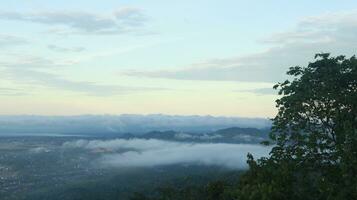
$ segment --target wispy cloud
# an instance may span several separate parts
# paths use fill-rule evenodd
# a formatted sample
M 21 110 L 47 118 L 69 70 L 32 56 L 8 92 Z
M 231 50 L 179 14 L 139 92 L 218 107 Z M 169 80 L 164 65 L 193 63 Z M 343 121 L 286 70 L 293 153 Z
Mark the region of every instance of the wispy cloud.
M 267 49 L 259 53 L 244 56 L 240 56 L 229 58 L 213 59 L 194 64 L 191 66 L 174 70 L 142 71 L 128 71 L 122 73 L 131 76 L 191 80 L 239 81 L 270 82 L 276 82 L 286 78 L 284 74 L 289 67 L 297 65 L 303 65 L 312 60 L 315 53 L 325 52 L 329 52 L 333 54 L 342 54 L 351 55 L 355 54 L 355 47 L 357 44 L 357 10 L 350 12 L 327 13 L 322 15 L 303 18 L 294 29 L 272 35 L 259 41 L 269 46 Z
M 48 47 L 47 45 L 48 49 L 52 50 L 52 51 L 64 53 L 73 52 L 81 52 L 85 50 L 85 48 L 83 47 L 63 47 L 55 45 L 48 45 Z
M 0 87 L 0 96 L 21 96 L 28 95 L 27 93 L 20 89 L 8 88 L 4 87 Z
M 12 35 L 10 35 L 0 34 L 0 47 L 8 47 L 22 45 L 27 44 L 30 42 L 27 39 L 20 37 Z
M 78 62 L 71 60 L 54 60 L 41 57 L 18 54 L 6 54 L 0 63 L 0 67 L 1 71 L 0 76 L 3 80 L 8 80 L 15 83 L 30 85 L 36 87 L 43 87 L 81 93 L 86 95 L 99 96 L 107 96 L 120 95 L 135 92 L 169 90 L 168 88 L 131 86 L 111 84 L 100 84 L 95 82 L 72 80 L 61 75 L 56 72 L 58 69 L 75 65 Z M 6 94 L 10 94 L 8 91 Z
M 69 66 L 77 63 L 75 61 L 69 60 L 60 59 L 54 60 L 48 58 L 37 56 L 20 54 L 14 53 L 16 54 L 4 54 L 0 55 L 1 59 L 0 64 L 0 68 L 15 69 L 20 70 L 18 69 L 23 69 L 27 70 L 32 69 L 49 69 L 62 67 Z
M 81 11 L 54 11 L 32 12 L 1 11 L 0 12 L 0 20 L 7 20 L 28 22 L 53 26 L 57 26 L 57 29 L 52 29 L 52 32 L 63 33 L 93 34 L 121 34 L 136 31 L 143 27 L 148 19 L 141 9 L 132 7 L 122 7 L 108 15 Z
M 253 93 L 259 95 L 277 95 L 278 93 L 279 92 L 271 87 L 269 88 L 263 88 L 251 89 L 247 89 L 235 90 L 235 92 L 246 92 Z
M 59 89 L 63 90 L 83 93 L 88 95 L 99 96 L 108 96 L 125 94 L 133 92 L 137 92 L 159 90 L 167 90 L 164 88 L 138 87 L 125 86 L 117 85 L 109 85 L 99 84 L 92 82 L 80 81 L 76 81 L 67 79 L 55 74 L 41 71 L 39 71 L 22 69 L 18 70 L 14 69 L 5 71 L 6 78 L 17 82 L 24 83 L 32 85 L 45 87 Z
M 96 152 L 102 152 L 101 157 L 95 163 L 102 167 L 150 167 L 166 165 L 179 164 L 215 165 L 231 168 L 235 168 L 242 169 L 247 167 L 246 160 L 247 153 L 251 153 L 257 157 L 267 156 L 271 148 L 269 147 L 258 145 L 232 144 L 217 143 L 213 144 L 189 143 L 170 142 L 161 140 L 149 139 L 150 140 L 138 139 L 127 140 L 121 139 L 116 139 L 114 140 L 80 140 L 64 143 L 62 148 L 80 148 Z

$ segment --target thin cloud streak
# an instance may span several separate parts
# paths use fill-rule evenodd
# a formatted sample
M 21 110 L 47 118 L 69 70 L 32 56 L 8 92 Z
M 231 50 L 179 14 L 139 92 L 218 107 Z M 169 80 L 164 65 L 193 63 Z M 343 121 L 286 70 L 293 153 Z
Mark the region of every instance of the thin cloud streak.
M 107 96 L 120 95 L 129 93 L 134 92 L 151 91 L 160 90 L 168 90 L 164 88 L 137 87 L 114 85 L 104 85 L 91 82 L 81 81 L 75 81 L 64 78 L 58 75 L 46 72 L 42 72 L 33 70 L 28 70 L 22 69 L 20 70 L 7 70 L 6 72 L 7 78 L 16 82 L 24 83 L 34 85 L 47 87 L 69 91 L 78 92 L 83 93 L 87 95 L 98 96 Z M 19 76 L 22 79 L 18 79 Z
M 52 29 L 51 33 L 66 33 L 89 34 L 99 35 L 102 34 L 120 34 L 138 31 L 146 24 L 147 18 L 141 9 L 132 7 L 122 7 L 108 15 L 94 13 L 81 11 L 54 11 L 32 12 L 23 13 L 25 12 L 7 11 L 0 11 L 0 20 L 6 20 L 28 22 L 46 25 L 49 26 L 56 26 L 61 28 L 56 29 Z
M 48 47 L 47 45 L 48 49 L 52 50 L 52 51 L 64 53 L 73 52 L 82 52 L 86 49 L 83 47 L 70 47 L 72 48 L 58 46 L 56 45 L 48 45 Z
M 16 89 L 12 88 L 0 87 L 0 96 L 24 96 L 29 94 L 24 91 L 25 90 Z
M 12 35 L 0 34 L 0 47 L 11 47 L 16 46 L 29 44 L 29 41 L 27 39 L 20 37 Z

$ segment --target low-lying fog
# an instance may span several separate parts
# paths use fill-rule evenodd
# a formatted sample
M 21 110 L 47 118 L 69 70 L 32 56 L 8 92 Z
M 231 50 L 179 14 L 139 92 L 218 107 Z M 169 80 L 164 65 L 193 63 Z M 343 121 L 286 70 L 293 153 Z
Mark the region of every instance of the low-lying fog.
M 222 166 L 234 169 L 243 169 L 247 167 L 246 161 L 247 159 L 247 154 L 250 153 L 256 158 L 268 155 L 271 147 L 264 146 L 256 144 L 237 144 L 215 143 L 189 143 L 175 142 L 153 139 L 131 139 L 95 140 L 84 140 L 80 140 L 65 142 L 62 146 L 62 148 L 77 148 L 101 154 L 100 158 L 94 161 L 94 164 L 100 167 L 151 167 L 165 165 L 181 164 L 216 165 Z

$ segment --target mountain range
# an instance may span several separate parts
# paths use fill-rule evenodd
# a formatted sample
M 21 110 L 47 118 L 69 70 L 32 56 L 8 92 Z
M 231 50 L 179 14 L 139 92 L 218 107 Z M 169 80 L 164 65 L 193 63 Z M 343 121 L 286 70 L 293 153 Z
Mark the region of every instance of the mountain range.
M 167 115 L 158 114 L 144 115 L 139 115 L 125 114 L 123 115 L 90 115 L 68 116 L 46 116 L 24 115 L 8 116 L 4 115 L 0 116 L 0 135 L 33 134 L 68 134 L 95 136 L 110 135 L 115 135 L 119 136 L 128 133 L 136 135 L 142 135 L 152 131 L 165 131 L 170 130 L 181 133 L 177 136 L 182 138 L 189 137 L 184 133 L 210 133 L 222 129 L 233 127 L 248 128 L 265 129 L 271 126 L 270 120 L 263 118 L 222 117 L 204 116 L 199 116 L 195 115 L 189 116 Z M 203 134 L 201 137 L 204 138 Z
M 269 139 L 269 128 L 264 129 L 250 128 L 230 127 L 232 128 L 221 129 L 216 131 L 205 133 L 191 133 L 187 132 L 167 131 L 152 131 L 141 135 L 125 134 L 119 138 L 132 139 L 136 138 L 147 139 L 156 139 L 172 141 L 183 142 L 211 143 L 227 143 L 256 144 Z

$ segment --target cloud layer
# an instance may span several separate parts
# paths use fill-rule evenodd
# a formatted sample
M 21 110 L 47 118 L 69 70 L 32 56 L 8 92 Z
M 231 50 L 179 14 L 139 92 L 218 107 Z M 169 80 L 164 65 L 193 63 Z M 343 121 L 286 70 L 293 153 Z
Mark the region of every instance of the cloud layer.
M 0 34 L 0 47 L 10 47 L 20 45 L 28 44 L 30 42 L 27 39 L 20 37 L 12 35 L 10 35 Z
M 64 53 L 71 52 L 81 52 L 85 50 L 85 48 L 83 47 L 73 47 L 71 48 L 58 46 L 56 45 L 48 45 L 48 47 L 47 45 L 48 49 L 52 50 L 52 51 Z
M 66 79 L 58 75 L 51 73 L 32 70 L 20 69 L 22 70 L 7 70 L 5 73 L 8 79 L 23 83 L 34 85 L 41 86 L 69 91 L 83 93 L 87 95 L 100 96 L 108 96 L 126 94 L 132 92 L 144 91 L 148 91 L 167 90 L 164 88 L 142 87 L 137 87 L 117 85 L 107 85 L 84 81 L 79 81 Z M 21 80 L 18 80 L 18 77 L 21 77 Z
M 62 148 L 79 148 L 89 150 L 96 152 L 101 152 L 101 157 L 96 162 L 96 164 L 102 167 L 152 167 L 166 165 L 184 164 L 207 165 L 213 165 L 226 167 L 236 169 L 243 169 L 247 167 L 246 160 L 247 153 L 251 153 L 256 157 L 267 156 L 271 148 L 259 145 L 237 144 L 211 143 L 212 144 L 170 142 L 161 140 L 151 139 L 146 140 L 142 139 L 134 139 L 130 140 L 118 139 L 114 140 L 80 140 L 64 143 Z
M 96 13 L 79 11 L 56 11 L 34 12 L 30 12 L 0 11 L 0 20 L 7 20 L 29 22 L 51 26 L 55 26 L 57 28 L 50 31 L 54 33 L 67 33 L 90 34 L 120 34 L 134 31 L 143 26 L 147 20 L 147 18 L 140 9 L 132 7 L 122 7 L 108 15 L 101 15 Z
M 120 95 L 134 92 L 153 91 L 159 91 L 168 90 L 167 88 L 151 87 L 136 87 L 128 85 L 104 84 L 96 83 L 96 82 L 72 80 L 60 75 L 55 72 L 49 72 L 50 70 L 73 66 L 75 63 L 74 61 L 62 59 L 54 60 L 43 57 L 34 56 L 18 54 L 9 54 L 7 59 L 0 60 L 0 77 L 4 80 L 8 80 L 16 83 L 29 85 L 37 87 L 45 87 L 53 89 L 58 89 L 66 91 L 76 92 L 92 96 L 107 96 Z M 77 52 L 85 50 L 81 47 L 75 48 L 65 48 L 52 45 L 48 47 L 53 51 L 70 52 Z M 1 96 L 14 96 L 14 94 L 18 95 L 23 94 L 18 92 L 17 93 L 1 90 L 0 91 Z
M 26 95 L 28 94 L 23 91 L 23 90 L 12 88 L 0 87 L 0 96 L 21 96 Z
M 355 47 L 357 44 L 357 11 L 345 12 L 329 13 L 322 15 L 303 18 L 296 26 L 293 30 L 277 33 L 263 39 L 259 42 L 269 46 L 266 50 L 259 53 L 244 56 L 240 56 L 229 58 L 208 60 L 204 62 L 194 64 L 190 67 L 173 70 L 141 71 L 130 71 L 123 73 L 130 76 L 174 79 L 191 80 L 237 81 L 272 82 L 282 81 L 285 77 L 285 73 L 289 67 L 300 65 L 305 65 L 314 58 L 314 54 L 322 52 L 329 52 L 334 55 L 345 54 L 351 57 L 355 52 Z

